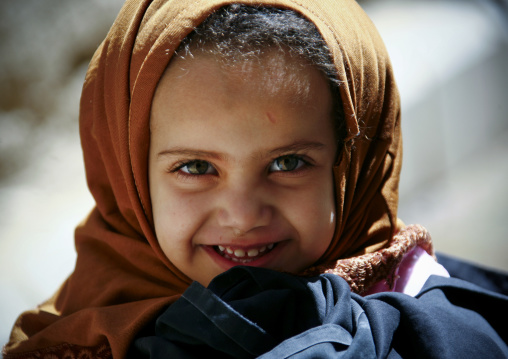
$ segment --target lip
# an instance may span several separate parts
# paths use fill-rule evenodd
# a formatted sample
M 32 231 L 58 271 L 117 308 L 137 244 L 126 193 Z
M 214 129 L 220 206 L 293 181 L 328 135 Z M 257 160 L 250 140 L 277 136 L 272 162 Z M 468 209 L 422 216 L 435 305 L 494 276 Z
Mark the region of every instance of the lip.
M 274 262 L 281 251 L 285 245 L 286 241 L 275 242 L 265 244 L 247 245 L 240 245 L 236 244 L 229 247 L 240 248 L 246 250 L 252 248 L 256 248 L 265 245 L 271 244 L 275 244 L 274 248 L 264 255 L 258 258 L 246 263 L 236 262 L 226 258 L 221 255 L 217 253 L 215 249 L 216 245 L 202 245 L 202 247 L 215 263 L 221 267 L 225 271 L 230 269 L 236 266 L 242 266 L 263 267 L 268 268 L 270 264 Z M 223 246 L 228 246 L 227 244 L 220 244 Z

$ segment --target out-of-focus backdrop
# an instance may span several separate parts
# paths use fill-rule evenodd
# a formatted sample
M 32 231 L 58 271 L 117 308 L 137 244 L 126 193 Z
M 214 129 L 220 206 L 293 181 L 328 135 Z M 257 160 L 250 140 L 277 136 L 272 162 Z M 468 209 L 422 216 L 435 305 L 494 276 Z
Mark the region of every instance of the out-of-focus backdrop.
M 430 230 L 437 250 L 487 266 L 508 270 L 508 242 L 505 238 L 508 228 L 508 7 L 505 0 L 475 0 L 449 1 L 427 0 L 369 1 L 359 1 L 378 28 L 390 52 L 401 94 L 404 144 L 404 160 L 400 193 L 400 217 L 407 223 L 421 223 Z M 21 311 L 32 308 L 52 294 L 72 271 L 75 259 L 73 230 L 92 208 L 93 201 L 87 190 L 79 141 L 77 120 L 80 92 L 88 61 L 108 30 L 122 4 L 122 0 L 1 0 L 0 9 L 0 345 L 6 342 L 14 320 Z

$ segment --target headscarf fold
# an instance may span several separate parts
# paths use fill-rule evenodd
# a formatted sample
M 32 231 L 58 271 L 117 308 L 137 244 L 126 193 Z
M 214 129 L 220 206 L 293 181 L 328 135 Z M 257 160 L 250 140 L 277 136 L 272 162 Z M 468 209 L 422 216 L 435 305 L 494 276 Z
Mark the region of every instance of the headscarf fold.
M 124 357 L 133 338 L 142 328 L 185 290 L 191 281 L 164 256 L 155 236 L 148 183 L 149 115 L 152 100 L 157 84 L 181 40 L 215 10 L 231 2 L 293 9 L 315 24 L 329 47 L 341 83 L 340 92 L 347 129 L 347 138 L 334 167 L 336 202 L 336 228 L 333 240 L 318 264 L 332 263 L 341 258 L 373 252 L 386 246 L 400 226 L 397 221 L 398 186 L 401 161 L 400 112 L 399 98 L 387 52 L 373 24 L 354 0 L 127 0 L 108 34 L 91 61 L 82 92 L 80 111 L 80 131 L 89 188 L 97 205 L 75 232 L 77 259 L 74 271 L 54 297 L 34 311 L 23 314 L 18 320 L 4 352 L 6 358 L 28 357 L 33 353 L 79 354 L 84 350 L 100 357 Z

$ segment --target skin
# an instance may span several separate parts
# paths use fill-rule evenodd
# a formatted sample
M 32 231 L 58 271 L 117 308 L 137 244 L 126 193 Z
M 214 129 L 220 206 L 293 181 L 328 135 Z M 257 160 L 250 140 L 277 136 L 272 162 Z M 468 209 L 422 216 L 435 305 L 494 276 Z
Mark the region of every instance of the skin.
M 161 247 L 168 259 L 184 274 L 205 286 L 217 275 L 236 265 L 258 266 L 296 274 L 316 262 L 329 246 L 335 229 L 335 210 L 332 168 L 337 148 L 331 119 L 332 101 L 327 81 L 316 69 L 284 54 L 272 52 L 257 60 L 245 60 L 229 65 L 211 55 L 199 54 L 193 57 L 175 58 L 161 79 L 153 99 L 151 117 L 151 138 L 149 158 L 149 179 L 156 234 Z M 256 256 L 248 258 L 249 249 Z M 228 254 L 227 250 L 234 251 L 238 255 Z

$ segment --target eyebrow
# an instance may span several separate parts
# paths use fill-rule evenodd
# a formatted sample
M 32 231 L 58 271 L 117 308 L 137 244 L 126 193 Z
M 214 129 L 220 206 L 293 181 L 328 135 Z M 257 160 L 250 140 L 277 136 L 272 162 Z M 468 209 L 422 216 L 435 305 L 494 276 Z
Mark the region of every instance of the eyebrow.
M 157 154 L 157 157 L 170 156 L 184 156 L 189 157 L 204 158 L 223 159 L 227 156 L 216 152 L 211 151 L 197 150 L 186 148 L 178 147 L 167 149 L 162 151 Z
M 319 150 L 325 147 L 323 143 L 315 141 L 297 141 L 293 143 L 286 146 L 279 147 L 269 151 L 269 154 L 273 156 L 274 155 L 280 154 L 288 152 L 292 152 L 308 150 Z
M 174 147 L 162 151 L 157 154 L 158 158 L 166 156 L 181 156 L 199 158 L 207 158 L 223 160 L 227 160 L 230 156 L 212 151 L 199 150 L 181 147 Z M 325 147 L 323 143 L 315 141 L 310 141 L 300 140 L 285 146 L 278 147 L 267 152 L 270 157 L 281 155 L 285 153 L 310 150 L 319 150 Z M 256 154 L 252 157 L 262 157 L 260 154 Z

